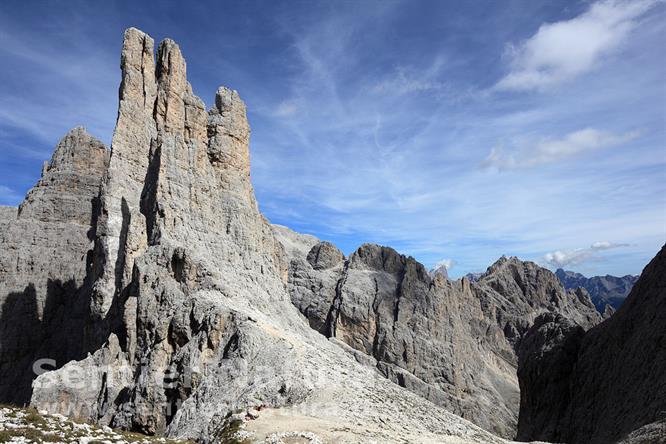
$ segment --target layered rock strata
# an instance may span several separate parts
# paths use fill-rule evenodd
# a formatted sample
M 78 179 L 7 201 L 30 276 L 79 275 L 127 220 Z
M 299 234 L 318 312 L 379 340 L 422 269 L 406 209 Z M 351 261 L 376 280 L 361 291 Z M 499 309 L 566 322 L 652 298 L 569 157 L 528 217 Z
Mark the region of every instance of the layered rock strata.
M 616 437 L 645 425 L 626 439 L 653 435 L 663 428 L 657 413 L 662 398 L 638 383 L 632 388 L 648 398 L 648 408 L 612 425 L 592 417 L 590 426 L 572 423 L 570 416 L 590 406 L 578 394 L 580 380 L 600 394 L 608 387 L 584 376 L 594 364 L 581 350 L 609 347 L 622 368 L 611 376 L 622 381 L 638 370 L 657 389 L 664 383 L 655 372 L 665 367 L 659 348 L 663 335 L 646 309 L 632 303 L 616 326 L 632 343 L 614 346 L 615 333 L 594 333 L 621 314 L 587 333 L 583 332 L 602 320 L 584 289 L 565 292 L 553 274 L 531 263 L 502 257 L 474 282 L 449 280 L 441 273 L 429 274 L 421 264 L 386 247 L 365 244 L 347 258 L 335 245 L 270 224 L 259 211 L 250 179 L 249 130 L 244 103 L 235 91 L 220 87 L 208 112 L 188 83 L 184 58 L 173 40 L 162 41 L 155 56 L 153 39 L 133 27 L 125 32 L 121 61 L 120 103 L 111 152 L 81 129 L 75 129 L 62 140 L 38 182 L 19 209 L 0 207 L 0 401 L 21 403 L 143 433 L 215 442 L 228 438 L 240 411 L 246 439 L 259 442 L 281 436 L 337 442 L 506 442 L 447 410 L 507 438 L 515 433 L 519 400 L 526 406 L 520 415 L 519 432 L 534 435 L 536 429 L 577 442 L 604 427 L 612 430 L 598 439 Z M 49 358 L 57 369 L 35 378 L 30 368 L 38 358 Z M 650 341 L 654 362 L 642 355 L 638 337 Z M 661 278 L 653 277 L 643 287 L 663 295 Z M 633 320 L 651 326 L 656 333 L 634 332 Z M 515 372 L 517 364 L 525 389 L 521 399 Z M 615 356 L 625 345 L 633 350 L 630 357 Z M 650 297 L 646 306 L 657 306 L 662 299 Z M 544 406 L 543 393 L 556 400 Z M 638 400 L 623 392 L 637 410 Z M 556 398 L 568 387 L 569 397 Z

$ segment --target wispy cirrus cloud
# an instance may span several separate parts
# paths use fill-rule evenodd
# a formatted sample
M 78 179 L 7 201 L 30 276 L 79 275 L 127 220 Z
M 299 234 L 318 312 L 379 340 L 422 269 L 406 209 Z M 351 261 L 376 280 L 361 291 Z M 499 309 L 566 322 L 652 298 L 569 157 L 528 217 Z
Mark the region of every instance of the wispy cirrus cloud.
M 492 148 L 488 156 L 482 161 L 481 166 L 485 168 L 492 167 L 502 170 L 532 167 L 545 164 L 557 162 L 583 153 L 616 146 L 633 140 L 639 136 L 639 131 L 634 131 L 618 135 L 612 133 L 591 128 L 587 128 L 570 133 L 559 139 L 543 139 L 520 149 L 505 151 L 501 148 Z
M 282 118 L 287 118 L 295 115 L 299 111 L 299 107 L 297 101 L 293 100 L 284 100 L 278 104 L 273 113 L 275 117 Z
M 657 4 L 657 0 L 607 0 L 596 2 L 584 13 L 569 20 L 542 24 L 534 35 L 523 42 L 507 45 L 507 55 L 510 61 L 511 71 L 497 82 L 495 90 L 536 90 L 548 88 L 570 80 L 592 69 L 605 57 L 618 50 L 631 31 L 638 26 L 640 17 Z
M 599 241 L 591 244 L 590 247 L 563 251 L 559 250 L 545 254 L 543 260 L 545 264 L 553 267 L 560 268 L 572 265 L 578 265 L 596 258 L 599 252 L 606 250 L 630 246 L 626 243 L 617 243 L 606 241 Z
M 441 91 L 446 88 L 446 83 L 441 80 L 441 71 L 444 64 L 442 58 L 436 57 L 426 69 L 420 69 L 413 66 L 406 66 L 400 65 L 393 70 L 372 88 L 372 91 L 379 94 L 390 94 L 399 95 L 413 93 L 429 93 Z
M 548 90 L 548 94 L 523 94 L 523 90 L 506 88 L 499 95 L 487 92 L 507 75 L 501 56 L 506 45 L 551 24 L 569 21 L 582 2 L 535 0 L 512 7 L 502 2 L 486 2 L 487 13 L 478 15 L 478 5 L 465 1 L 452 10 L 445 2 L 410 2 L 393 0 L 379 3 L 347 2 L 273 5 L 250 2 L 200 6 L 138 4 L 131 9 L 75 2 L 66 8 L 45 2 L 41 14 L 51 18 L 33 31 L 34 14 L 30 6 L 3 8 L 0 19 L 0 51 L 12 69 L 0 71 L 0 157 L 0 184 L 24 193 L 38 177 L 42 151 L 45 160 L 56 141 L 71 125 L 86 124 L 93 133 L 108 141 L 117 107 L 118 55 L 124 26 L 139 26 L 157 39 L 172 37 L 182 46 L 194 92 L 206 101 L 221 83 L 238 90 L 246 103 L 251 126 L 252 179 L 261 209 L 271 221 L 333 241 L 348 253 L 366 241 L 389 245 L 431 267 L 443 258 L 456 257 L 452 276 L 484 269 L 503 253 L 536 261 L 552 250 L 569 251 L 594 239 L 623 239 L 633 246 L 606 254 L 607 261 L 586 263 L 592 273 L 636 273 L 663 243 L 666 196 L 664 133 L 663 43 L 666 32 L 666 7 L 654 6 L 629 21 L 633 26 L 612 49 L 593 52 L 591 68 L 542 85 L 568 84 L 566 88 L 528 87 Z M 504 147 L 495 153 L 494 168 L 478 168 L 492 146 Z M 222 15 L 234 26 L 219 26 Z M 612 3 L 613 10 L 624 10 L 624 3 Z
M 654 87 L 659 84 L 636 72 L 640 63 L 613 59 L 596 79 L 572 78 L 570 87 L 546 96 L 539 94 L 485 94 L 481 79 L 494 68 L 489 61 L 501 53 L 501 44 L 495 54 L 483 49 L 432 44 L 419 47 L 414 59 L 396 49 L 400 42 L 391 39 L 393 24 L 405 14 L 399 3 L 386 2 L 380 25 L 362 9 L 339 8 L 335 14 L 314 18 L 300 29 L 287 21 L 295 70 L 283 91 L 300 109 L 270 129 L 274 136 L 254 133 L 253 172 L 262 207 L 273 221 L 334 241 L 347 253 L 366 241 L 389 245 L 424 262 L 429 267 L 455 254 L 454 275 L 484 269 L 503 253 L 537 261 L 559 245 L 582 245 L 591 237 L 626 239 L 640 245 L 646 259 L 659 235 L 659 205 L 647 196 L 658 186 L 656 163 L 666 160 L 655 156 L 655 126 L 649 122 L 655 114 Z M 654 68 L 654 37 L 661 25 L 656 20 L 632 34 L 639 40 L 626 39 L 628 54 Z M 638 97 L 645 106 L 628 114 L 627 101 Z M 504 148 L 488 159 L 488 148 L 504 141 Z M 376 26 L 374 35 L 360 38 L 369 24 Z M 490 169 L 478 169 L 480 160 L 485 158 Z M 482 25 L 462 20 L 467 29 Z M 614 257 L 612 266 L 619 270 L 621 261 Z M 639 78 L 645 81 L 627 84 L 627 80 Z M 584 156 L 585 162 L 565 161 Z M 603 272 L 613 272 L 606 262 Z
M 29 135 L 42 143 L 53 144 L 70 129 L 78 125 L 85 125 L 94 134 L 106 141 L 110 140 L 115 114 L 115 92 L 118 82 L 117 58 L 109 53 L 99 50 L 90 40 L 89 35 L 76 30 L 61 34 L 52 39 L 42 39 L 36 28 L 21 28 L 0 13 L 0 55 L 11 65 L 29 68 L 20 74 L 11 68 L 6 75 L 6 80 L 0 88 L 3 98 L 0 104 L 0 127 L 10 132 L 21 132 Z M 42 108 L 46 102 L 51 106 L 49 113 Z M 57 82 L 58 88 L 50 87 L 53 82 Z

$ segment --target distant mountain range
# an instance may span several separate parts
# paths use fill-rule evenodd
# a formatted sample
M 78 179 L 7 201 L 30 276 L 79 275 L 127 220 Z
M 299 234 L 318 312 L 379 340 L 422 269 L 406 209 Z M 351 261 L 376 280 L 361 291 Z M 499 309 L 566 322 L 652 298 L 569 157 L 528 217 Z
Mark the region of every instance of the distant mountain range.
M 471 282 L 477 282 L 484 274 L 484 272 L 475 272 L 473 273 L 468 273 L 464 276 Z
M 606 305 L 610 305 L 614 309 L 618 309 L 630 292 L 639 277 L 640 276 L 628 275 L 622 277 L 610 276 L 612 275 L 587 277 L 579 273 L 571 271 L 567 271 L 560 268 L 555 273 L 558 278 L 566 290 L 575 290 L 580 287 L 586 289 L 590 295 L 592 301 L 599 312 L 604 314 Z M 476 282 L 485 274 L 481 272 L 479 273 L 468 273 L 465 277 L 472 282 Z
M 583 287 L 588 291 L 595 306 L 599 312 L 603 313 L 607 303 L 616 309 L 622 304 L 630 292 L 639 277 L 640 276 L 629 275 L 618 277 L 609 275 L 603 276 L 595 276 L 588 278 L 579 273 L 571 271 L 566 271 L 560 268 L 555 273 L 566 289 L 575 289 L 579 287 Z

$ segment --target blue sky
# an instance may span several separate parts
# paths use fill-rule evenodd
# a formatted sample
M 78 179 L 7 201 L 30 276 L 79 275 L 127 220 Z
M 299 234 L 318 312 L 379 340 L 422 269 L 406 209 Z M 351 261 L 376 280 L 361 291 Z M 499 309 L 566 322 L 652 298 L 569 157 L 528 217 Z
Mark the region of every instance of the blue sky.
M 365 241 L 388 245 L 429 265 L 448 263 L 451 276 L 483 270 L 504 253 L 553 267 L 561 266 L 590 275 L 638 273 L 666 240 L 666 4 L 660 0 L 612 1 L 355 1 L 133 2 L 53 1 L 33 2 L 4 0 L 0 12 L 0 204 L 17 205 L 38 177 L 41 165 L 65 131 L 79 125 L 109 144 L 115 121 L 122 31 L 134 25 L 160 40 L 169 36 L 179 43 L 188 63 L 188 75 L 196 94 L 210 105 L 218 85 L 236 88 L 247 103 L 251 128 L 252 175 L 260 206 L 270 220 L 335 242 L 348 254 Z

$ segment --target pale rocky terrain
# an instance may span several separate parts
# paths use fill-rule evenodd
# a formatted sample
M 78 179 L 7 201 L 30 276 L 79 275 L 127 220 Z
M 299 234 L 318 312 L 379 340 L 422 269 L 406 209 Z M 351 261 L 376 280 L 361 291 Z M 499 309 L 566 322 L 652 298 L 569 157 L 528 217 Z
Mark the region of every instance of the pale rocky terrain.
M 118 116 L 110 150 L 79 127 L 63 137 L 40 179 L 19 208 L 0 208 L 0 402 L 32 405 L 49 435 L 73 417 L 97 425 L 80 432 L 79 440 L 121 441 L 119 429 L 197 442 L 334 443 L 505 443 L 516 434 L 520 398 L 516 369 L 533 332 L 546 319 L 560 319 L 578 335 L 602 321 L 585 290 L 565 291 L 554 274 L 530 262 L 502 257 L 475 281 L 451 281 L 441 273 L 430 273 L 418 262 L 386 247 L 366 243 L 347 258 L 334 244 L 269 223 L 258 209 L 250 177 L 249 128 L 245 106 L 237 92 L 220 86 L 208 111 L 188 82 L 186 62 L 177 44 L 167 38 L 155 50 L 153 38 L 131 27 L 123 37 Z M 13 430 L 35 411 L 0 410 L 0 433 Z M 39 358 L 50 358 L 49 371 L 35 377 L 32 365 Z M 657 422 L 640 437 L 661 431 Z
M 59 414 L 50 414 L 45 411 L 38 411 L 34 409 L 24 409 L 7 406 L 0 406 L 0 442 L 23 444 L 42 442 L 69 444 L 127 444 L 131 443 L 144 444 L 189 444 L 185 441 L 182 441 L 151 437 L 112 429 L 107 426 L 100 427 L 84 422 L 71 419 Z
M 442 272 L 428 273 L 420 263 L 389 248 L 366 243 L 347 258 L 332 244 L 308 235 L 302 235 L 281 226 L 274 226 L 275 231 L 290 257 L 289 288 L 292 301 L 307 318 L 311 327 L 351 352 L 359 362 L 376 369 L 390 380 L 501 436 L 509 438 L 515 436 L 520 397 L 516 372 L 517 363 L 516 348 L 536 317 L 543 312 L 561 313 L 586 330 L 602 320 L 584 290 L 566 293 L 554 274 L 530 262 L 523 262 L 515 258 L 501 258 L 473 283 L 466 279 L 450 282 Z

